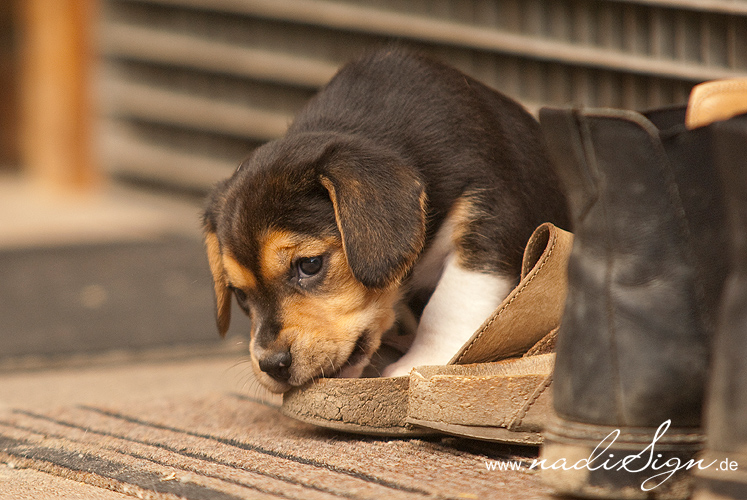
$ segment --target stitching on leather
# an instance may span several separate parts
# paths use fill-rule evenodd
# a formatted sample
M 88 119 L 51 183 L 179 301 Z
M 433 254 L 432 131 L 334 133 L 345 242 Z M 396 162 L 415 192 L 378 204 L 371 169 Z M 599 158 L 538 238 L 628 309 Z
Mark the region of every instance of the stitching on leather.
M 529 349 L 523 356 L 524 357 L 540 354 L 545 354 L 547 347 L 555 342 L 557 337 L 557 333 L 558 327 L 556 327 L 551 330 Z
M 551 373 L 535 391 L 519 413 L 514 419 L 509 426 L 509 430 L 515 429 L 519 427 L 530 409 L 539 398 L 547 389 L 553 381 L 553 377 Z
M 558 236 L 557 230 L 553 233 L 551 241 L 550 249 L 542 260 L 540 265 L 532 275 L 530 279 L 520 288 L 510 301 L 493 314 L 488 322 L 481 330 L 478 334 L 468 345 L 456 361 L 457 365 L 473 346 L 506 309 L 517 299 L 537 276 L 549 260 L 553 252 L 557 242 Z

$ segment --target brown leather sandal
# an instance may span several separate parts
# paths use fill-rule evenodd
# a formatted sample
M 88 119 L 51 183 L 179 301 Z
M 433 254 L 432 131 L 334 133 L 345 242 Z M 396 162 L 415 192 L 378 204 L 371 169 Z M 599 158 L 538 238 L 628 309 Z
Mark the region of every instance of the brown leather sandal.
M 446 366 L 416 367 L 408 377 L 343 379 L 319 379 L 283 394 L 282 414 L 319 426 L 355 433 L 396 436 L 413 436 L 437 432 L 526 444 L 537 444 L 545 413 L 535 411 L 546 405 L 545 391 L 552 369 L 553 354 L 548 354 L 554 343 L 554 331 L 559 323 L 565 301 L 567 278 L 566 267 L 572 244 L 572 234 L 547 223 L 537 228 L 526 247 L 520 283 Z M 523 408 L 507 401 L 524 401 L 524 396 L 535 401 L 527 407 L 522 418 L 517 419 Z M 471 411 L 465 411 L 467 401 Z
M 569 233 L 546 223 L 536 230 L 525 251 L 521 282 L 448 365 L 437 367 L 416 367 L 411 374 L 407 423 L 459 436 L 502 442 L 533 445 L 541 444 L 541 432 L 552 411 L 551 390 L 555 340 L 566 297 L 567 281 L 567 262 L 571 251 L 573 236 Z M 507 357 L 522 353 L 522 357 Z M 535 345 L 526 345 L 531 340 Z

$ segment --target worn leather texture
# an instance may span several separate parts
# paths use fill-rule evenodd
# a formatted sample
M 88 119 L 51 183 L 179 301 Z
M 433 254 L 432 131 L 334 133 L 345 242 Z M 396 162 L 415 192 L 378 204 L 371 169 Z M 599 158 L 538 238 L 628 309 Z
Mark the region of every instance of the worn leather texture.
M 645 116 L 635 112 L 619 110 L 598 110 L 542 109 L 540 118 L 549 146 L 569 195 L 576 237 L 568 268 L 568 297 L 558 339 L 554 387 L 554 408 L 562 419 L 600 425 L 654 427 L 671 418 L 673 427 L 696 427 L 700 424 L 703 396 L 709 365 L 709 347 L 714 328 L 715 306 L 725 275 L 723 235 L 723 205 L 711 159 L 709 130 L 688 131 L 684 125 L 684 112 L 676 110 Z

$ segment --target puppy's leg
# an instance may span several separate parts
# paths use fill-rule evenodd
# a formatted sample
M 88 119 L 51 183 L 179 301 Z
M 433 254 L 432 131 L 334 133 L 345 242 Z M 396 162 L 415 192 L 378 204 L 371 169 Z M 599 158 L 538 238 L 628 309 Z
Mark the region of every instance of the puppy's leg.
M 514 285 L 514 280 L 503 276 L 467 270 L 458 264 L 455 254 L 451 253 L 448 257 L 441 277 L 432 296 L 424 309 L 414 342 L 408 352 L 402 358 L 385 369 L 382 376 L 396 376 L 407 375 L 413 367 L 425 365 L 442 365 L 447 363 L 465 343 L 510 292 Z

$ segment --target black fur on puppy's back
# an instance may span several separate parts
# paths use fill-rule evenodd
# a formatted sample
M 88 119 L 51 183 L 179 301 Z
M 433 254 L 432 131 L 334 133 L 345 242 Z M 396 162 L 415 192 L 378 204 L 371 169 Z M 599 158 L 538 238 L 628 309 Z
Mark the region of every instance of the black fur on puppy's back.
M 399 49 L 374 51 L 343 67 L 324 89 L 307 104 L 289 129 L 288 134 L 327 131 L 361 137 L 397 154 L 411 167 L 420 173 L 428 198 L 426 238 L 432 237 L 456 199 L 469 193 L 474 218 L 468 221 L 461 252 L 467 266 L 477 269 L 484 265 L 518 277 L 523 249 L 534 228 L 547 221 L 570 230 L 566 203 L 548 156 L 538 123 L 520 105 L 461 72 L 425 57 Z

